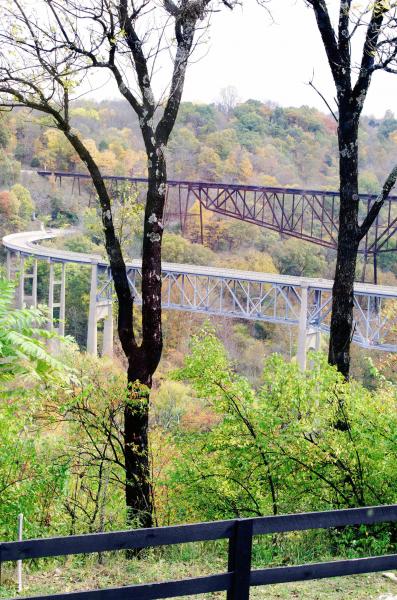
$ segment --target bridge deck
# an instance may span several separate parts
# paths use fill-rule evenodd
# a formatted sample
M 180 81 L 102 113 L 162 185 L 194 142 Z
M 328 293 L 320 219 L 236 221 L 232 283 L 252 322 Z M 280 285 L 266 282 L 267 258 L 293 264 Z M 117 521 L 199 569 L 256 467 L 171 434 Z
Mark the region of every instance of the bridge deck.
M 163 272 L 181 274 L 203 276 L 233 280 L 260 283 L 273 283 L 278 285 L 314 288 L 318 290 L 332 291 L 333 281 L 328 279 L 303 277 L 248 271 L 218 267 L 202 266 L 178 263 L 162 262 Z M 10 250 L 41 259 L 51 259 L 56 262 L 75 263 L 88 265 L 95 264 L 104 267 L 108 267 L 108 261 L 98 254 L 90 254 L 68 251 L 39 245 L 38 242 L 76 233 L 76 230 L 70 229 L 68 230 L 57 230 L 22 232 L 8 235 L 3 238 L 3 245 Z M 356 282 L 355 290 L 358 294 L 397 299 L 397 287 L 391 286 L 385 286 Z M 128 261 L 127 266 L 136 269 L 141 269 L 141 260 Z
M 313 338 L 313 332 L 329 332 L 333 281 L 319 278 L 308 278 L 204 266 L 170 263 L 164 262 L 162 266 L 163 277 L 162 300 L 163 308 L 217 316 L 261 321 L 272 323 L 298 326 L 299 333 L 298 352 L 301 364 L 305 364 L 306 348 L 309 340 Z M 25 297 L 25 280 L 34 278 L 33 304 L 37 303 L 37 264 L 33 266 L 33 273 L 27 273 L 26 256 L 46 260 L 50 267 L 49 307 L 52 326 L 56 323 L 61 334 L 64 330 L 65 311 L 66 267 L 67 263 L 91 266 L 91 281 L 88 349 L 96 353 L 96 324 L 99 319 L 105 319 L 106 340 L 107 348 L 111 349 L 113 336 L 112 313 L 112 280 L 108 263 L 104 258 L 96 254 L 79 253 L 43 246 L 38 242 L 72 233 L 77 230 L 62 230 L 22 232 L 5 236 L 2 241 L 8 252 L 8 270 L 10 275 L 14 272 L 19 271 L 18 299 L 22 307 Z M 397 287 L 383 286 L 356 282 L 354 292 L 354 329 L 353 342 L 365 348 L 397 352 Z M 135 260 L 127 263 L 127 274 L 136 304 L 141 304 L 142 269 L 140 260 Z M 54 287 L 61 284 L 61 303 L 57 304 L 54 294 Z M 57 263 L 62 264 L 60 281 L 56 280 L 54 268 Z M 53 311 L 60 306 L 60 318 Z

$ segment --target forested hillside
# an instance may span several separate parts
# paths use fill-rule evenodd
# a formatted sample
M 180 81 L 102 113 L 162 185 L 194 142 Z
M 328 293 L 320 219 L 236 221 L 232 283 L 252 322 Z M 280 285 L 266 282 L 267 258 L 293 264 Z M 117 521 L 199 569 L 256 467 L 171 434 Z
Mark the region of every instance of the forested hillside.
M 155 525 L 396 502 L 395 442 L 396 357 L 353 347 L 352 381 L 347 383 L 325 360 L 325 354 L 312 355 L 309 370 L 302 373 L 295 360 L 297 342 L 296 327 L 163 311 L 164 351 L 154 382 L 150 411 L 150 483 L 153 496 L 153 516 Z M 26 536 L 41 536 L 112 530 L 125 527 L 123 429 L 126 360 L 116 337 L 113 361 L 85 354 L 91 268 L 72 264 L 67 266 L 65 327 L 69 341 L 58 340 L 57 360 L 47 352 L 46 308 L 37 312 L 12 308 L 13 286 L 0 277 L 0 392 L 7 400 L 0 414 L 0 490 L 1 494 L 0 539 L 14 539 L 18 513 L 24 513 Z M 309 107 L 284 108 L 251 100 L 234 106 L 183 103 L 168 150 L 169 178 L 306 188 L 338 189 L 336 126 L 334 118 Z M 18 110 L 0 115 L 0 235 L 42 227 L 76 227 L 76 233 L 47 243 L 73 251 L 105 253 L 100 211 L 90 183 L 80 185 L 37 176 L 36 170 L 85 171 L 85 167 L 58 129 L 50 128 L 44 117 Z M 278 235 L 258 226 L 204 212 L 204 244 L 198 244 L 197 222 L 191 218 L 183 234 L 175 222 L 164 233 L 162 255 L 168 261 L 301 276 L 333 278 L 336 251 Z M 73 123 L 104 173 L 146 177 L 146 158 L 138 126 L 120 101 L 80 101 L 73 106 Z M 395 551 L 396 528 L 377 527 L 284 536 L 259 541 L 254 550 L 255 565 L 302 562 L 316 556 L 354 556 Z M 397 154 L 397 119 L 390 112 L 382 119 L 364 117 L 361 126 L 361 192 L 377 193 Z M 141 256 L 143 209 L 136 193 L 127 187 L 111 200 L 115 230 L 126 258 Z M 140 568 L 147 578 L 189 571 L 187 559 L 192 559 L 203 573 L 209 564 L 201 550 L 148 555 L 134 567 L 132 578 L 141 581 Z M 71 589 L 82 567 L 72 561 L 60 569 L 51 564 L 46 572 L 31 564 L 26 575 L 31 591 Z M 125 581 L 133 562 L 120 565 L 100 555 L 98 563 L 84 558 L 96 581 L 86 586 Z M 391 253 L 380 257 L 379 283 L 397 284 L 397 257 Z M 49 265 L 40 260 L 38 298 L 42 306 L 48 302 Z M 223 559 L 222 548 L 214 547 L 210 558 L 217 564 Z M 13 577 L 8 570 L 4 594 L 14 589 Z M 135 316 L 137 335 L 141 336 L 141 320 Z M 360 257 L 356 277 L 362 277 L 363 263 Z M 374 580 L 378 590 L 384 589 L 382 580 Z M 98 333 L 99 347 L 103 333 L 100 325 Z M 41 581 L 49 572 L 51 583 Z M 197 205 L 188 207 L 194 217 Z
M 283 108 L 251 100 L 235 106 L 183 103 L 169 146 L 168 177 L 191 180 L 235 182 L 271 186 L 285 186 L 318 189 L 338 189 L 336 134 L 336 124 L 333 117 L 308 107 Z M 84 223 L 90 228 L 93 242 L 101 242 L 100 220 L 94 227 L 92 210 L 95 204 L 85 197 L 80 198 L 77 189 L 50 186 L 26 172 L 39 169 L 86 172 L 84 167 L 61 132 L 47 126 L 45 118 L 20 110 L 3 114 L 0 121 L 0 227 L 2 233 L 25 227 L 31 210 L 27 195 L 21 206 L 21 190 L 12 186 L 21 181 L 30 191 L 38 218 L 54 225 Z M 169 260 L 207 264 L 222 264 L 244 269 L 250 263 L 253 269 L 299 275 L 333 277 L 335 253 L 290 238 L 280 244 L 277 236 L 259 228 L 205 213 L 205 249 L 176 236 L 174 231 L 165 237 L 163 255 Z M 146 158 L 138 132 L 138 124 L 119 101 L 80 101 L 72 110 L 74 124 L 88 144 L 104 173 L 137 176 L 146 176 Z M 383 182 L 382 178 L 392 165 L 397 151 L 397 119 L 389 111 L 382 120 L 363 116 L 360 133 L 361 145 L 361 192 L 378 193 Z M 385 272 L 397 272 L 396 262 L 393 254 L 382 254 L 378 261 Z M 134 257 L 140 250 L 140 240 L 129 240 L 129 254 Z M 193 220 L 187 235 L 192 242 L 198 239 L 197 222 Z M 380 281 L 394 283 L 392 275 L 381 275 Z M 91 216 L 85 212 L 90 203 Z
M 273 186 L 290 186 L 337 189 L 336 123 L 332 117 L 310 107 L 283 108 L 253 100 L 232 107 L 187 103 L 182 104 L 170 145 L 169 177 L 196 180 L 236 182 Z M 79 101 L 72 110 L 73 123 L 85 140 L 90 140 L 89 145 L 106 173 L 141 176 L 145 174 L 145 156 L 138 132 L 138 124 L 120 101 Z M 77 157 L 59 131 L 46 127 L 46 119 L 38 115 L 33 122 L 30 115 L 21 110 L 1 116 L 1 149 L 0 180 L 3 188 L 16 180 L 19 162 L 23 169 L 54 169 L 68 171 L 83 169 Z M 389 111 L 382 120 L 363 116 L 360 134 L 361 138 L 361 192 L 378 191 L 382 176 L 391 167 L 397 144 L 397 119 Z
M 169 148 L 169 177 L 191 180 L 236 182 L 264 185 L 337 189 L 336 125 L 334 118 L 309 107 L 283 108 L 251 100 L 235 106 L 183 103 Z M 81 233 L 60 243 L 70 250 L 104 252 L 100 216 L 93 196 L 83 186 L 80 197 L 77 186 L 72 190 L 70 182 L 61 187 L 56 183 L 33 175 L 37 169 L 85 172 L 85 168 L 61 133 L 49 127 L 42 116 L 18 110 L 0 115 L 0 234 L 39 227 L 39 221 L 53 227 L 78 226 Z M 275 234 L 259 227 L 205 213 L 204 246 L 196 244 L 198 223 L 193 218 L 183 238 L 176 227 L 166 230 L 163 245 L 163 259 L 171 261 L 315 277 L 333 278 L 335 252 L 291 238 L 282 240 Z M 74 124 L 89 144 L 104 173 L 139 176 L 145 176 L 146 161 L 139 135 L 137 122 L 133 121 L 121 101 L 81 101 L 72 109 Z M 270 325 L 226 321 L 217 325 L 232 357 L 238 358 L 239 370 L 255 380 L 261 374 L 263 354 L 278 350 L 286 356 L 294 356 L 296 340 L 294 331 Z M 361 191 L 378 193 L 382 183 L 381 178 L 392 163 L 397 151 L 397 119 L 389 112 L 383 119 L 363 118 L 361 130 Z M 85 349 L 90 272 L 70 266 L 67 280 L 66 331 Z M 131 258 L 140 254 L 142 213 L 133 196 L 115 216 L 124 249 Z M 186 336 L 176 336 L 177 317 L 165 314 L 166 341 L 165 361 L 178 362 L 179 353 L 185 351 L 189 336 L 202 321 L 202 317 L 190 315 L 187 319 Z M 392 253 L 380 256 L 380 283 L 396 284 L 397 260 Z M 369 373 L 365 361 L 357 358 L 354 368 L 356 373 Z M 46 304 L 46 287 L 39 288 L 39 299 Z M 41 265 L 42 276 L 48 281 L 45 265 Z M 363 264 L 360 260 L 357 273 L 360 279 Z M 362 356 L 363 352 L 354 347 L 354 355 Z
M 0 0 L 0 598 L 149 598 L 200 594 L 206 599 L 226 599 L 387 600 L 397 577 L 384 572 L 397 566 L 397 117 L 391 91 L 397 80 L 397 3 L 306 0 L 290 4 L 260 0 L 249 7 L 237 0 Z M 251 99 L 265 95 L 283 104 Z M 323 111 L 304 104 L 310 99 Z

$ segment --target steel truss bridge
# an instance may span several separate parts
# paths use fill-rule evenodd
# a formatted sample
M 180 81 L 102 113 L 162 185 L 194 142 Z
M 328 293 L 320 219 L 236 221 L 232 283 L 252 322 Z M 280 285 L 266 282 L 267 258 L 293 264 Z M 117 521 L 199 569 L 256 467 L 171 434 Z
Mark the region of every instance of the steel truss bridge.
M 208 210 L 224 216 L 261 226 L 285 236 L 290 236 L 332 249 L 337 248 L 339 209 L 339 193 L 335 191 L 267 187 L 237 184 L 168 180 L 167 199 L 165 210 L 165 222 L 175 221 L 179 223 L 182 233 L 185 234 L 193 217 L 198 223 L 195 241 L 204 241 L 204 233 L 203 210 Z M 374 258 L 374 274 L 376 283 L 376 255 L 397 250 L 397 196 L 389 196 L 371 229 L 361 243 L 359 251 L 364 255 L 366 262 L 370 256 Z M 72 188 L 81 191 L 81 184 L 92 180 L 88 174 L 42 171 L 37 171 L 40 176 L 53 177 L 61 186 L 64 179 L 72 182 Z M 135 189 L 146 184 L 148 179 L 108 175 L 104 177 L 113 195 L 117 193 L 125 185 Z M 360 194 L 360 214 L 363 219 L 376 199 L 376 195 Z M 199 206 L 199 211 L 196 215 L 190 210 L 196 200 Z
M 333 281 L 329 280 L 278 275 L 219 268 L 168 263 L 162 263 L 163 278 L 162 301 L 163 308 L 226 317 L 298 326 L 298 359 L 303 369 L 306 363 L 306 351 L 308 347 L 319 347 L 320 333 L 329 331 Z M 97 354 L 97 323 L 104 318 L 104 332 L 102 353 L 111 355 L 113 347 L 112 281 L 108 263 L 100 255 L 77 253 L 44 246 L 38 242 L 67 234 L 64 230 L 26 232 L 8 235 L 2 239 L 7 252 L 7 270 L 9 278 L 16 278 L 18 282 L 18 304 L 37 305 L 38 271 L 37 266 L 39 259 L 49 262 L 48 304 L 50 313 L 50 327 L 64 334 L 65 300 L 65 290 L 68 263 L 91 267 L 91 280 L 87 348 L 90 353 Z M 397 352 L 397 287 L 379 286 L 357 282 L 355 286 L 354 305 L 354 317 L 355 321 L 353 342 L 365 348 Z M 128 279 L 137 304 L 141 304 L 141 261 L 135 260 L 127 264 Z

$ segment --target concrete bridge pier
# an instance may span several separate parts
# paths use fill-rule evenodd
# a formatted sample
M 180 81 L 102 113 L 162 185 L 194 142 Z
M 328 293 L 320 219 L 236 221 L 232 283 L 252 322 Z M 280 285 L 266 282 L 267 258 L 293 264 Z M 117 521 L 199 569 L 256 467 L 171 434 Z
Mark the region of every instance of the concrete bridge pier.
M 88 321 L 87 344 L 87 352 L 97 357 L 98 349 L 98 342 L 97 325 L 100 320 L 104 319 L 104 324 L 102 350 L 102 355 L 113 356 L 113 318 L 112 301 L 111 296 L 102 300 L 98 300 L 98 266 L 97 262 L 92 262 L 91 274 L 90 300 Z
M 57 281 L 55 270 L 56 263 L 50 260 L 49 267 L 50 265 L 49 280 L 48 302 L 49 314 L 49 330 L 57 333 L 62 336 L 65 334 L 65 313 L 66 305 L 65 301 L 66 283 L 66 264 L 61 262 L 61 277 Z M 58 312 L 57 316 L 53 315 L 55 310 Z M 58 301 L 56 301 L 56 296 L 60 297 Z M 36 289 L 37 287 L 37 278 L 36 280 Z M 57 325 L 55 325 L 55 321 L 57 321 Z
M 107 316 L 104 320 L 103 345 L 102 355 L 112 357 L 113 355 L 113 316 L 112 303 L 109 303 L 108 308 L 108 312 Z
M 13 271 L 13 267 L 12 260 L 13 254 L 10 249 L 9 251 L 7 248 L 6 257 L 6 275 L 8 280 L 10 281 L 12 278 Z
M 33 259 L 33 263 L 31 265 L 31 270 L 27 271 L 25 256 L 20 253 L 17 253 L 7 250 L 6 259 L 6 275 L 8 280 L 14 280 L 17 273 L 18 275 L 18 282 L 16 290 L 15 302 L 16 308 L 22 308 L 25 304 L 29 306 L 37 307 L 37 282 L 38 272 L 37 270 L 38 262 L 36 258 Z M 31 293 L 26 293 L 25 284 L 26 280 L 31 280 Z
M 66 263 L 62 263 L 61 269 L 60 294 L 60 300 L 59 323 L 59 334 L 63 336 L 65 335 L 65 327 L 66 305 Z
M 37 308 L 37 259 L 33 259 L 33 263 L 29 265 L 30 271 L 27 270 L 26 262 L 24 266 L 23 284 L 21 283 L 19 289 L 20 291 L 22 284 L 23 286 L 23 296 L 22 303 L 28 306 Z M 31 280 L 31 289 L 30 293 L 27 293 L 25 283 L 27 280 Z
M 37 300 L 37 287 L 38 267 L 38 263 L 37 259 L 34 259 L 32 275 L 32 306 L 36 308 L 38 303 Z
M 20 252 L 14 252 L 10 250 L 7 250 L 6 261 L 6 271 L 8 280 L 16 280 L 16 285 L 15 304 L 16 308 L 23 308 L 25 297 L 25 290 L 24 292 L 25 284 L 25 256 Z
M 306 348 L 307 351 L 312 350 L 319 352 L 321 349 L 321 342 L 322 334 L 320 330 L 313 327 L 309 327 L 307 331 L 307 335 Z
M 307 364 L 307 351 L 312 350 L 319 351 L 321 347 L 321 331 L 313 327 L 308 326 L 308 288 L 307 284 L 302 284 L 301 291 L 301 300 L 299 321 L 298 328 L 298 338 L 297 361 L 302 371 L 306 370 Z
M 96 356 L 97 354 L 97 287 L 98 271 L 98 267 L 97 263 L 93 262 L 91 269 L 90 301 L 89 308 L 88 326 L 87 335 L 87 352 Z
M 49 320 L 48 327 L 50 331 L 54 331 L 54 307 L 55 309 L 54 294 L 55 281 L 54 272 L 54 263 L 49 260 L 49 279 L 48 300 Z
M 299 320 L 298 327 L 298 340 L 297 357 L 297 361 L 302 371 L 306 370 L 306 355 L 307 333 L 307 320 L 308 298 L 308 288 L 307 284 L 303 284 L 301 288 L 301 299 Z
M 17 308 L 23 308 L 25 297 L 24 299 L 25 276 L 25 258 L 21 253 L 19 256 L 19 274 L 17 292 L 16 298 L 17 304 Z
M 318 353 L 321 349 L 321 338 L 322 334 L 321 331 L 313 327 L 309 327 L 307 331 L 306 344 L 306 352 L 313 350 Z M 313 364 L 313 360 L 310 360 L 306 368 L 312 369 L 314 365 Z

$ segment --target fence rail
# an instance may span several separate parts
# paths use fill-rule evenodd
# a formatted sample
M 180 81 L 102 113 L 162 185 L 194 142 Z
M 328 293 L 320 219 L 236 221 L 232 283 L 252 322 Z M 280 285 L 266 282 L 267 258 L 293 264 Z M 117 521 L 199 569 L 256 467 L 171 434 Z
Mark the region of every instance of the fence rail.
M 227 591 L 227 600 L 248 600 L 251 586 L 258 586 L 397 569 L 397 554 L 292 566 L 275 567 L 256 570 L 251 569 L 252 536 L 267 534 L 397 521 L 397 505 L 352 509 L 240 519 L 156 528 L 30 540 L 0 543 L 0 562 L 68 555 L 163 546 L 185 543 L 229 539 L 228 572 L 194 578 L 156 583 L 134 585 L 117 588 L 29 597 L 24 600 L 37 600 L 47 598 L 58 600 L 146 600 L 158 598 L 170 598 L 193 594 L 201 594 L 222 591 Z

